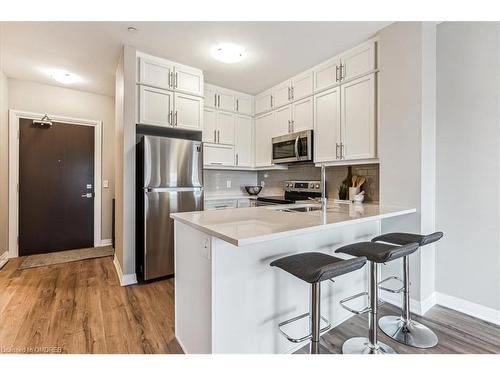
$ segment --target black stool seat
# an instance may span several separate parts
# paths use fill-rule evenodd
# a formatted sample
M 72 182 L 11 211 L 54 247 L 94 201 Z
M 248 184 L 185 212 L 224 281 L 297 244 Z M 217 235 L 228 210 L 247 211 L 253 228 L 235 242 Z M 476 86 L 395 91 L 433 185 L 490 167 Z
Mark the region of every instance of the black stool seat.
M 317 283 L 329 279 L 360 269 L 366 262 L 366 257 L 360 257 L 346 260 L 325 254 L 316 252 L 307 252 L 284 257 L 274 261 L 269 265 L 280 268 L 289 273 L 309 283 Z
M 336 253 L 343 253 L 358 257 L 366 257 L 368 261 L 371 261 L 377 263 L 385 263 L 410 254 L 414 252 L 419 248 L 419 244 L 416 242 L 410 243 L 403 246 L 398 246 L 375 242 L 360 242 L 352 244 L 340 248 L 336 250 Z
M 427 235 L 408 233 L 394 232 L 396 233 L 389 233 L 378 236 L 372 239 L 372 243 L 373 242 L 381 241 L 393 244 L 402 245 L 417 242 L 419 246 L 423 246 L 437 241 L 443 237 L 443 232 L 437 232 Z

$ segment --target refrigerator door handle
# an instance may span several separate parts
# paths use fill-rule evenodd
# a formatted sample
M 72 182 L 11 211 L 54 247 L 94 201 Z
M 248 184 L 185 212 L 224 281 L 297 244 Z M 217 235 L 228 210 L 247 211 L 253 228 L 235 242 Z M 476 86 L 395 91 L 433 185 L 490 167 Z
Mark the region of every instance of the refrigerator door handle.
M 152 192 L 173 192 L 177 191 L 181 192 L 194 191 L 202 191 L 204 187 L 175 187 L 155 188 L 151 188 L 145 187 L 143 191 L 147 193 Z

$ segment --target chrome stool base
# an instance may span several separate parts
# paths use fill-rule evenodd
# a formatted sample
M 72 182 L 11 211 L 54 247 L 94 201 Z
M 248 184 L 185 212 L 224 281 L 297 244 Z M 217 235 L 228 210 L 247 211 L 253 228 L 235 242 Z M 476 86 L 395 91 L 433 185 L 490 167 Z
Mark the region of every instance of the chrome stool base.
M 371 346 L 368 338 L 362 337 L 356 337 L 345 341 L 342 347 L 342 353 L 345 354 L 398 354 L 394 349 L 387 345 L 379 341 L 376 347 Z
M 430 329 L 424 325 L 413 320 L 410 320 L 406 322 L 399 316 L 384 316 L 379 320 L 378 324 L 381 330 L 389 337 L 396 341 L 409 346 L 423 349 L 427 348 L 431 348 L 437 345 L 438 339 L 435 333 Z

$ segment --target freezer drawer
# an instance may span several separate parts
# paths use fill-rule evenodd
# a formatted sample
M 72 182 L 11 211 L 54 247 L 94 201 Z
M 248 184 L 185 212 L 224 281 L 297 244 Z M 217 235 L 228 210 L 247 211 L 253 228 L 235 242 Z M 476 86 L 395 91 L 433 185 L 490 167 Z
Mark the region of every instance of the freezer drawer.
M 203 210 L 203 189 L 199 188 L 183 189 L 154 189 L 144 193 L 144 213 L 145 217 L 144 230 L 144 265 L 143 276 L 144 280 L 148 280 L 165 276 L 173 275 L 174 271 L 174 226 L 173 221 L 170 217 L 170 213 L 181 212 L 198 211 Z

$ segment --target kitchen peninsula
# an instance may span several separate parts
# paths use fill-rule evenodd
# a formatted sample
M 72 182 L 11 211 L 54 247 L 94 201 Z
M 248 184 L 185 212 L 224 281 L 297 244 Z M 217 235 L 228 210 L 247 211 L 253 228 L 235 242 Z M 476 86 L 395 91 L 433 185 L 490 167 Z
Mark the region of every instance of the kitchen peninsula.
M 170 214 L 175 222 L 175 333 L 178 341 L 186 353 L 290 353 L 300 348 L 301 344 L 292 344 L 279 333 L 278 323 L 308 311 L 308 298 L 309 288 L 300 280 L 268 265 L 275 259 L 296 253 L 314 251 L 333 254 L 336 248 L 353 242 L 369 240 L 380 233 L 381 221 L 386 218 L 415 213 L 415 208 L 385 207 L 374 204 L 352 204 L 328 205 L 326 212 L 311 204 L 295 204 L 266 207 L 259 207 Z M 367 290 L 367 270 L 365 268 L 337 278 L 334 283 L 323 283 L 321 314 L 335 327 L 352 315 L 340 307 L 338 302 L 345 297 Z M 289 334 L 294 336 L 307 334 L 307 323 L 305 319 L 289 329 Z

